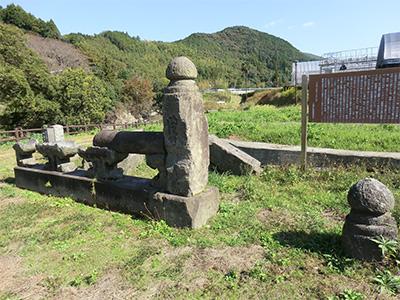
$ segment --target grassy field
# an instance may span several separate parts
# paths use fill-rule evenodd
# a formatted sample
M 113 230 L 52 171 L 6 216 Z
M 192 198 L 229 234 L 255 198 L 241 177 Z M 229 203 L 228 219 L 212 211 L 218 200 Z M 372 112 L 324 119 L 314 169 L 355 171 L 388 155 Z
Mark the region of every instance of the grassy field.
M 235 176 L 210 172 L 210 184 L 220 188 L 222 198 L 219 213 L 203 228 L 195 230 L 169 228 L 164 222 L 133 218 L 127 215 L 106 211 L 76 203 L 72 199 L 49 197 L 16 188 L 13 179 L 14 154 L 10 144 L 0 147 L 0 299 L 252 299 L 398 299 L 383 285 L 373 282 L 379 276 L 382 265 L 363 263 L 344 257 L 340 245 L 340 235 L 345 215 L 350 211 L 345 197 L 349 187 L 363 177 L 374 177 L 388 185 L 398 200 L 400 196 L 399 170 L 367 170 L 362 166 L 317 170 L 309 169 L 305 174 L 295 167 L 267 167 L 260 176 Z M 235 136 L 244 139 L 292 144 L 298 143 L 298 107 L 276 109 L 269 107 L 261 107 L 242 112 L 216 112 L 208 115 L 211 131 L 221 136 Z M 334 135 L 327 125 L 317 125 L 320 139 L 311 136 L 310 141 L 314 146 L 330 146 L 335 137 L 334 147 L 345 148 L 396 151 L 397 127 L 366 126 L 370 131 L 357 126 L 333 125 L 336 133 L 343 132 L 340 137 Z M 154 172 L 142 164 L 134 174 L 146 177 L 152 176 Z M 73 138 L 84 146 L 91 142 L 91 135 L 81 135 Z M 396 220 L 400 222 L 400 208 L 397 203 L 394 213 Z M 379 136 L 384 142 L 375 144 Z
M 235 137 L 244 140 L 283 144 L 294 145 L 300 145 L 300 121 L 301 115 L 300 106 L 289 106 L 278 108 L 274 106 L 266 105 L 268 106 L 254 106 L 245 111 L 236 110 L 228 112 L 224 111 L 215 112 L 208 114 L 210 132 L 216 134 L 220 137 Z M 383 125 L 367 124 L 327 124 L 309 123 L 308 128 L 308 140 L 309 146 L 341 149 L 375 151 L 400 151 L 400 127 L 397 125 L 387 124 Z

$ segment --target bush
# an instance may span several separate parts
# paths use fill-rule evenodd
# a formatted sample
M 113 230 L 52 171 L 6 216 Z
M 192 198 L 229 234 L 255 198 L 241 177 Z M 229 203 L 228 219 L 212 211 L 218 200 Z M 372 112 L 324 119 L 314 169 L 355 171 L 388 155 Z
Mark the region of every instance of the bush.
M 83 69 L 77 68 L 79 69 L 65 69 L 58 77 L 58 88 L 55 100 L 59 102 L 60 108 L 63 113 L 63 124 L 87 124 L 93 122 L 102 122 L 105 116 L 106 111 L 111 107 L 111 100 L 107 95 L 107 90 L 104 83 L 94 75 L 85 73 Z
M 149 80 L 142 78 L 138 76 L 135 76 L 129 80 L 125 81 L 124 87 L 122 88 L 121 99 L 122 102 L 130 113 L 136 116 L 139 115 L 144 115 L 149 113 L 154 103 L 154 99 L 155 95 L 151 82 Z
M 0 24 L 0 101 L 3 105 L 1 120 L 1 124 L 9 128 L 15 128 L 16 126 L 31 127 L 36 127 L 41 126 L 45 123 L 51 123 L 60 119 L 61 115 L 58 103 L 53 102 L 56 87 L 54 78 L 50 75 L 45 64 L 40 60 L 36 54 L 26 47 L 22 31 L 12 26 L 4 24 Z

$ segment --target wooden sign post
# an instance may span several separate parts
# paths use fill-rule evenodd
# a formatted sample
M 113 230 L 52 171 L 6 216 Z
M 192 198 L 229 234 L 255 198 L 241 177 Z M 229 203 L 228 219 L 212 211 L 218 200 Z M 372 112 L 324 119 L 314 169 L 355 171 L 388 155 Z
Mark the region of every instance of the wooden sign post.
M 303 75 L 302 78 L 302 92 L 301 123 L 301 167 L 304 172 L 306 170 L 307 160 L 307 128 L 308 106 L 308 79 L 307 75 Z

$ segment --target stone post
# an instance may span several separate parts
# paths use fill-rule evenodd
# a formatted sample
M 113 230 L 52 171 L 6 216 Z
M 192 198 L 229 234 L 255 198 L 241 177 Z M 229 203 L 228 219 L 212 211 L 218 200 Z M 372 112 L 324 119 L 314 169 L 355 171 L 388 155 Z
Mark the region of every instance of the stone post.
M 397 240 L 398 228 L 395 220 L 392 216 L 390 211 L 393 209 L 395 201 L 392 193 L 385 185 L 377 180 L 370 178 L 366 178 L 358 182 L 351 187 L 348 194 L 348 201 L 351 207 L 350 213 L 347 217 L 343 229 L 342 238 L 342 242 L 345 253 L 351 257 L 363 260 L 378 260 L 382 259 L 382 255 L 381 250 L 376 242 L 372 240 L 381 236 L 389 240 Z
M 194 80 L 197 78 L 197 70 L 194 64 L 186 57 L 177 57 L 171 61 L 166 71 L 166 77 L 171 81 L 165 91 L 163 101 L 163 115 L 165 147 L 167 153 L 165 162 L 166 172 L 166 188 L 169 193 L 181 196 L 188 197 L 201 193 L 205 188 L 208 182 L 209 151 L 208 140 L 208 125 L 204 113 L 202 97 Z

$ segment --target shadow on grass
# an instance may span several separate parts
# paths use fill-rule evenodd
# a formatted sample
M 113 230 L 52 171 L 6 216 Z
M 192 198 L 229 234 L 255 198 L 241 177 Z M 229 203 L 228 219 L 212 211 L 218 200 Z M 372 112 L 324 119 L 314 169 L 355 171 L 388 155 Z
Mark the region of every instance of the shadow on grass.
M 308 233 L 304 231 L 282 231 L 284 232 L 279 232 L 273 235 L 274 239 L 278 241 L 281 245 L 286 246 L 292 247 L 309 251 L 317 253 L 323 255 L 329 255 L 333 254 L 337 256 L 344 256 L 341 245 L 340 235 L 335 233 L 330 233 L 312 232 Z
M 288 231 L 284 232 L 275 233 L 274 238 L 282 245 L 296 248 L 317 253 L 322 256 L 325 265 L 330 272 L 332 272 L 344 274 L 353 270 L 357 261 L 351 258 L 346 257 L 341 247 L 341 238 L 339 234 L 331 233 L 312 232 L 308 233 L 303 231 Z
M 4 179 L 0 179 L 0 183 L 4 183 L 8 184 L 15 185 L 15 178 L 11 177 L 8 177 Z

